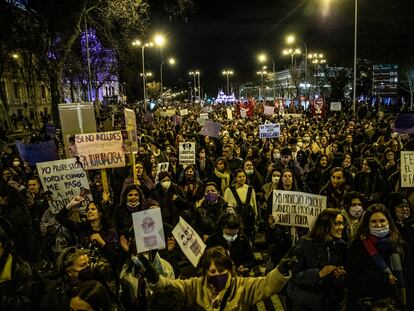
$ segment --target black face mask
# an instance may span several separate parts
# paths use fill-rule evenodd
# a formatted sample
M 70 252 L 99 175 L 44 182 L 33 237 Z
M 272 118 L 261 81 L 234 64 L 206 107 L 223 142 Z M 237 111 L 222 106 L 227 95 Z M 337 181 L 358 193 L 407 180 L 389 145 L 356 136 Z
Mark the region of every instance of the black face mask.
M 92 269 L 89 267 L 87 267 L 78 272 L 78 280 L 85 281 L 92 280 L 94 278 L 94 274 Z
M 217 292 L 219 292 L 224 289 L 228 279 L 228 273 L 224 274 L 211 276 L 209 274 L 207 277 L 208 282 L 212 285 Z

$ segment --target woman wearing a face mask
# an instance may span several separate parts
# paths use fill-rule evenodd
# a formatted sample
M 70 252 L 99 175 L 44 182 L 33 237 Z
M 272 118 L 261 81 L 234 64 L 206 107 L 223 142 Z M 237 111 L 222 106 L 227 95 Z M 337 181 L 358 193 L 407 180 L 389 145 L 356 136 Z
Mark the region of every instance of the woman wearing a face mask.
M 185 194 L 181 188 L 176 184 L 172 182 L 172 178 L 170 172 L 160 172 L 158 178 L 159 182 L 150 193 L 150 198 L 156 200 L 160 205 L 163 222 L 168 224 L 174 227 L 178 222 L 180 216 L 191 207 L 190 203 L 187 200 Z
M 235 265 L 237 274 L 246 276 L 254 264 L 254 255 L 248 238 L 243 233 L 241 229 L 241 222 L 239 217 L 233 210 L 224 215 L 220 221 L 220 229 L 206 240 L 206 247 L 223 246 L 229 253 L 231 258 Z
M 219 221 L 226 212 L 229 207 L 228 203 L 220 196 L 219 188 L 216 183 L 212 182 L 208 182 L 205 186 L 204 191 L 204 198 L 198 202 L 196 204 L 193 215 L 193 226 L 203 240 L 206 241 L 208 237 L 219 229 Z
M 207 249 L 204 253 L 201 259 L 200 264 L 202 271 L 202 276 L 183 280 L 169 280 L 159 275 L 151 266 L 148 261 L 143 260 L 146 270 L 146 276 L 148 281 L 154 290 L 165 288 L 171 286 L 185 296 L 185 301 L 186 305 L 195 310 L 247 311 L 255 304 L 278 293 L 286 283 L 290 276 L 290 270 L 296 259 L 289 257 L 284 258 L 277 268 L 268 273 L 265 277 L 253 277 L 245 278 L 236 275 L 231 258 L 226 250 L 221 245 Z
M 388 299 L 397 302 L 400 309 L 404 309 L 407 304 L 407 297 L 412 297 L 413 294 L 407 295 L 407 286 L 411 280 L 412 263 L 407 246 L 401 239 L 398 230 L 393 221 L 387 208 L 382 204 L 373 204 L 367 208 L 355 237 L 350 247 L 348 255 L 348 261 L 346 266 L 348 294 L 347 303 L 347 310 L 359 311 L 370 310 L 372 303 L 381 299 Z
M 351 240 L 354 238 L 360 224 L 364 211 L 365 211 L 364 206 L 364 202 L 365 202 L 363 194 L 355 191 L 350 191 L 352 192 L 347 193 L 344 199 L 344 209 L 341 214 L 345 217 L 347 226 L 346 227 L 346 236 L 347 240 Z
M 256 193 L 256 197 L 261 196 L 261 190 L 263 183 L 263 178 L 256 168 L 253 161 L 251 160 L 246 160 L 242 163 L 242 167 L 246 175 L 246 183 L 251 186 L 252 186 Z

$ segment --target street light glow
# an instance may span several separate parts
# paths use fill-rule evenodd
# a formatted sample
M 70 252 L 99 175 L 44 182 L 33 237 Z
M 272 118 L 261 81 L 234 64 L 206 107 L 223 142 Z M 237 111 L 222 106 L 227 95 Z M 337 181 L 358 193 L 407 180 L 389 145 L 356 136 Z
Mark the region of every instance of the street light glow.
M 265 62 L 266 62 L 267 58 L 266 54 L 262 53 L 258 55 L 258 61 L 262 63 Z
M 154 37 L 154 42 L 157 46 L 162 47 L 165 45 L 166 41 L 165 36 L 161 34 L 156 34 Z
M 293 35 L 288 35 L 286 38 L 286 40 L 287 44 L 291 44 L 295 42 L 295 36 Z
M 176 62 L 177 61 L 173 58 L 170 58 L 168 61 L 169 64 L 174 65 Z
M 17 59 L 19 58 L 19 55 L 15 53 L 13 53 L 12 56 L 12 58 Z

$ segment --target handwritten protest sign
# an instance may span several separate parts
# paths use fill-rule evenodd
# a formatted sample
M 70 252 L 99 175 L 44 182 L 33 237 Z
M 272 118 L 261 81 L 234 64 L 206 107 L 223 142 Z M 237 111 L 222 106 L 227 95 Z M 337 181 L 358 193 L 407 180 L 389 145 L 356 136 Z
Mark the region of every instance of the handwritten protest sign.
M 330 105 L 330 111 L 341 111 L 341 102 L 331 102 Z
M 86 170 L 121 167 L 125 167 L 125 156 L 122 147 L 123 143 L 121 131 L 116 131 L 112 132 L 107 132 L 84 134 L 78 134 L 74 136 L 78 154 L 83 165 Z
M 135 111 L 130 109 L 124 108 L 125 124 L 128 137 L 128 138 L 126 142 L 127 152 L 132 152 L 137 151 L 138 147 L 137 136 L 137 128 Z
M 154 208 L 138 212 L 132 213 L 133 226 L 137 250 L 138 253 L 146 252 L 151 250 L 158 249 L 164 249 L 166 246 L 162 218 L 160 208 Z
M 179 222 L 173 230 L 172 233 L 178 244 L 183 252 L 189 260 L 195 268 L 197 266 L 200 259 L 205 250 L 206 246 L 200 237 L 194 229 L 181 217 L 180 218 Z
M 263 106 L 264 108 L 264 115 L 266 115 L 270 116 L 274 115 L 274 106 L 269 106 L 265 105 Z
M 81 207 L 85 208 L 89 202 L 93 201 L 86 173 L 79 162 L 76 162 L 76 158 L 70 158 L 68 159 L 38 163 L 36 165 L 42 185 L 45 191 L 51 191 L 51 198 L 48 202 L 52 213 L 55 214 L 67 205 L 74 196 L 79 195 L 83 196 L 85 199 L 82 203 Z
M 269 123 L 267 124 L 259 125 L 259 138 L 270 138 L 279 137 L 280 135 L 280 126 L 279 124 L 275 124 Z
M 184 142 L 179 144 L 179 164 L 187 165 L 194 164 L 195 164 L 196 154 L 196 143 L 194 142 Z
M 229 108 L 227 108 L 226 111 L 227 115 L 227 119 L 229 120 L 233 120 L 233 114 L 231 109 Z
M 401 161 L 400 170 L 401 168 L 401 187 L 414 187 L 414 151 L 401 151 L 400 159 Z
M 215 122 L 210 120 L 207 120 L 201 132 L 200 133 L 201 135 L 213 137 L 219 137 L 220 135 L 221 125 L 219 122 Z
M 15 144 L 18 150 L 20 156 L 23 160 L 28 162 L 32 166 L 36 165 L 36 163 L 55 160 L 59 159 L 57 149 L 54 141 L 50 139 L 49 141 L 33 144 L 24 144 L 20 141 L 15 141 Z
M 189 114 L 188 111 L 188 109 L 181 109 L 180 112 L 180 116 L 185 116 Z
M 327 200 L 326 196 L 316 195 L 307 193 L 292 191 L 274 190 L 273 195 L 272 215 L 275 219 L 277 224 L 289 226 L 311 228 L 320 212 L 325 209 Z

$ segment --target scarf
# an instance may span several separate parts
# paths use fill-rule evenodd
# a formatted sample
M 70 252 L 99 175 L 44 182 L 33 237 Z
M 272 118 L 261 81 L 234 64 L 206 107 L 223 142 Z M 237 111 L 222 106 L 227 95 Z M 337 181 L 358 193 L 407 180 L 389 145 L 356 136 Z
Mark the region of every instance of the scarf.
M 383 250 L 391 250 L 391 244 L 388 238 L 380 239 L 370 234 L 363 242 L 365 248 L 376 266 L 382 271 L 387 274 L 393 275 L 397 278 L 396 287 L 399 300 L 402 305 L 406 305 L 406 288 L 400 254 L 394 250 L 390 257 L 390 267 L 388 267 L 382 256 L 379 254 L 378 249 Z
M 223 193 L 230 185 L 230 174 L 228 173 L 222 173 L 216 169 L 214 171 L 215 175 L 221 179 L 221 189 Z

